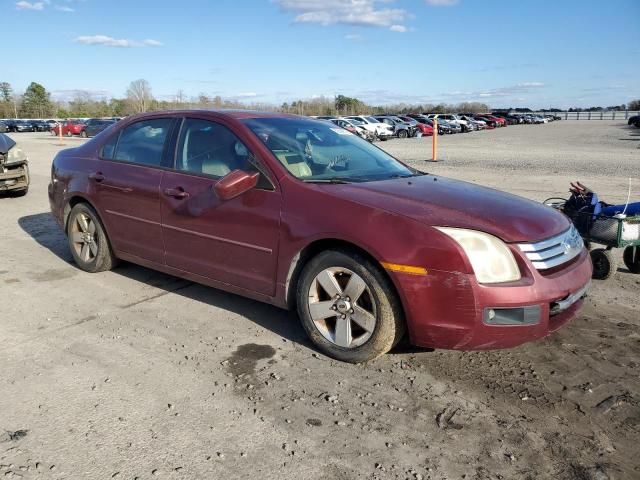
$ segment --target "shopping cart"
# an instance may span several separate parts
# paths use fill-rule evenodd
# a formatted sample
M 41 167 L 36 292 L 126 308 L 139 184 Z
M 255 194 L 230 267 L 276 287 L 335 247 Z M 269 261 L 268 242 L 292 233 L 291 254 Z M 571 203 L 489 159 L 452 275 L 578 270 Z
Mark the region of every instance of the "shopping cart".
M 600 214 L 595 214 L 590 211 L 577 211 L 573 209 L 565 209 L 568 199 L 558 198 L 549 198 L 543 203 L 564 213 L 568 216 L 582 237 L 590 252 L 593 265 L 593 279 L 609 279 L 617 270 L 617 261 L 612 250 L 616 248 L 624 248 L 623 259 L 629 271 L 635 274 L 640 274 L 640 216 L 633 216 L 617 215 L 611 216 Z M 593 243 L 605 248 L 592 248 Z

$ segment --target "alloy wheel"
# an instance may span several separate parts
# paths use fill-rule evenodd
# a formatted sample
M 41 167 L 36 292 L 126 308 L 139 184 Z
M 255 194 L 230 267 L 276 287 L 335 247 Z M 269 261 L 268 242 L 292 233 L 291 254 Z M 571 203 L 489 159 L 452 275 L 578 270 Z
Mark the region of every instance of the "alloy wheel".
M 308 306 L 311 318 L 315 326 L 325 339 L 342 348 L 355 348 L 364 344 L 370 339 L 375 329 L 377 320 L 375 303 L 370 289 L 362 278 L 354 272 L 346 268 L 340 267 L 332 267 L 322 271 L 315 277 L 310 286 L 308 297 Z
M 74 250 L 78 258 L 84 262 L 89 263 L 94 260 L 98 253 L 98 246 L 96 232 L 96 224 L 86 213 L 78 213 L 73 220 L 71 227 L 71 236 Z

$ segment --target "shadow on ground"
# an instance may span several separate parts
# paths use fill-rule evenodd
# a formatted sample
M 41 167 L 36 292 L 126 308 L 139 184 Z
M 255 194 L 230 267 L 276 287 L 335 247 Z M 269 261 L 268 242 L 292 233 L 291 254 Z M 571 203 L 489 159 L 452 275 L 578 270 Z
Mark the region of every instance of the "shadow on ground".
M 189 299 L 232 312 L 248 319 L 260 326 L 288 340 L 314 349 L 294 312 L 288 312 L 270 305 L 185 280 L 123 261 L 112 273 L 164 290 L 160 295 L 171 294 L 179 295 Z M 21 228 L 39 244 L 67 263 L 73 263 L 65 235 L 50 213 L 42 213 L 21 217 L 18 221 Z M 393 353 L 412 353 L 430 351 L 426 349 L 411 346 L 406 339 L 394 349 Z M 128 308 L 150 299 L 142 299 L 131 305 L 124 305 L 120 308 Z

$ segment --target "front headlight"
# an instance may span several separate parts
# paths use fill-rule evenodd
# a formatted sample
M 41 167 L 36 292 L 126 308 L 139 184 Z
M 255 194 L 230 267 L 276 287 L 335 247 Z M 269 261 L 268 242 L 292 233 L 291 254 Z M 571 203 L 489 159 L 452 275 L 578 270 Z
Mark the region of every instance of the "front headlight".
M 17 164 L 26 162 L 27 158 L 26 154 L 18 145 L 14 145 L 8 152 L 6 161 L 5 162 L 5 166 L 9 166 L 13 164 Z
M 435 227 L 440 231 L 456 241 L 463 249 L 470 261 L 478 282 L 486 284 L 501 283 L 519 280 L 521 276 L 519 268 L 511 251 L 503 241 L 487 233 L 466 229 L 443 227 Z

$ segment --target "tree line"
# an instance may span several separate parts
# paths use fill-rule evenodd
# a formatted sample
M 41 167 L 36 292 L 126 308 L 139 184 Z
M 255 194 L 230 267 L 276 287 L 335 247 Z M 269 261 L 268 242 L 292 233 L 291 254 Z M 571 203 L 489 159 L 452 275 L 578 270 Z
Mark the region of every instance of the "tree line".
M 131 82 L 123 98 L 102 98 L 85 91 L 78 91 L 68 100 L 54 100 L 44 86 L 36 82 L 32 82 L 23 94 L 17 94 L 8 82 L 0 82 L 0 118 L 77 118 L 100 117 L 119 117 L 141 112 L 175 109 L 248 109 L 320 116 L 333 116 L 363 114 L 404 113 L 418 112 L 441 113 L 469 112 L 470 113 L 491 111 L 490 105 L 478 102 L 466 102 L 455 104 L 417 104 L 401 103 L 385 105 L 370 105 L 359 99 L 339 94 L 333 98 L 323 96 L 310 99 L 301 99 L 279 105 L 259 102 L 249 102 L 209 95 L 203 93 L 189 98 L 181 89 L 169 99 L 159 99 L 154 97 L 151 86 L 147 80 L 140 79 Z M 629 110 L 640 110 L 640 100 L 635 100 L 628 103 Z M 623 104 L 615 108 L 628 107 Z

